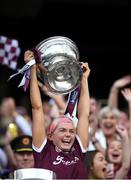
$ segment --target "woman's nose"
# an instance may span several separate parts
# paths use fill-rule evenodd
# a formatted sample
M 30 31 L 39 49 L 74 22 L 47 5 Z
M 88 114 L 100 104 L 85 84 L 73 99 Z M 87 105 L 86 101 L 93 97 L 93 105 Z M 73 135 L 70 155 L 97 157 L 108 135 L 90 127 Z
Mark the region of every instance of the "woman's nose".
M 66 132 L 66 136 L 70 136 L 71 133 L 68 131 Z

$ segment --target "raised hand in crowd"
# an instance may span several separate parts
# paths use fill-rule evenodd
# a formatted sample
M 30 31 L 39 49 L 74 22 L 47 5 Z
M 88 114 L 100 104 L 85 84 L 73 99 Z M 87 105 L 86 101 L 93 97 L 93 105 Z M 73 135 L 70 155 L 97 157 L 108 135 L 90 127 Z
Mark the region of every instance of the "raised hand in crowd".
M 128 172 L 130 168 L 130 156 L 129 141 L 128 134 L 127 130 L 123 127 L 119 126 L 116 126 L 116 132 L 118 135 L 117 139 L 112 140 L 109 144 L 107 150 L 107 155 L 109 162 L 114 164 L 114 179 L 122 179 L 127 177 Z
M 43 110 L 45 118 L 45 125 L 47 130 L 46 130 L 48 134 L 48 129 L 53 119 L 59 116 L 64 114 L 65 108 L 65 102 L 63 96 L 54 94 L 55 93 L 50 92 L 46 86 L 39 81 L 38 80 L 38 84 L 42 94 L 43 95 L 48 97 L 46 101 L 45 98 L 42 98 Z
M 45 85 L 44 85 L 40 82 L 38 82 L 38 84 L 41 90 L 44 94 L 48 96 L 55 101 L 56 106 L 57 105 L 59 113 L 62 114 L 64 114 L 66 107 L 66 101 L 64 96 L 57 94 L 55 94 L 49 91 Z
M 121 92 L 125 99 L 130 105 L 131 103 L 131 89 L 130 88 L 126 88 L 123 90 L 121 90 Z
M 13 139 L 22 134 L 32 134 L 31 130 L 31 126 L 30 125 L 24 117 L 17 112 L 17 109 L 15 101 L 13 97 L 6 97 L 2 100 L 0 108 L 1 112 L 0 115 L 1 115 L 0 119 L 1 121 L 0 128 L 1 126 L 0 140 L 0 144 L 2 148 L 2 149 L 6 154 L 8 166 L 9 169 L 13 167 L 16 167 L 16 163 L 14 159 L 14 154 L 10 146 L 10 143 Z
M 109 96 L 108 99 L 108 104 L 111 108 L 116 107 L 114 108 L 118 108 L 118 97 L 119 91 L 122 87 L 123 88 L 130 83 L 131 83 L 131 75 L 126 75 L 128 76 L 125 76 L 121 78 L 116 80 L 113 84 L 110 90 Z
M 121 92 L 123 96 L 128 103 L 129 111 L 129 134 L 130 146 L 129 146 L 131 150 L 131 89 L 127 88 L 123 89 L 125 90 L 121 90 Z
M 122 127 L 117 126 L 116 129 L 116 130 L 120 137 L 122 142 L 122 149 L 123 147 L 122 152 L 122 161 L 121 168 L 117 172 L 115 176 L 116 179 L 121 179 L 126 177 L 128 173 L 130 166 L 131 161 L 130 160 L 130 154 L 131 154 L 130 150 L 128 133 L 126 129 Z

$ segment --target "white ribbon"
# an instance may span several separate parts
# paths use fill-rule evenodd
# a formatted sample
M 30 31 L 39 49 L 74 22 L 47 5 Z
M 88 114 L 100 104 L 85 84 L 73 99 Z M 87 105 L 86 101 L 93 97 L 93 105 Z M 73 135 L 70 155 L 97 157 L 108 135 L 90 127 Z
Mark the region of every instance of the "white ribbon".
M 19 74 L 24 74 L 22 79 L 19 85 L 17 86 L 19 87 L 23 86 L 25 84 L 26 80 L 26 79 L 30 79 L 30 67 L 35 64 L 36 64 L 36 63 L 35 59 L 32 59 L 32 60 L 28 62 L 25 66 L 22 66 L 24 67 L 19 70 L 18 71 L 18 72 L 10 76 L 8 80 L 9 80 L 18 75 Z
M 72 115 L 72 116 L 68 113 L 66 114 L 65 115 L 65 116 L 73 121 L 75 127 L 77 127 L 78 121 L 78 117 L 77 119 L 76 115 Z

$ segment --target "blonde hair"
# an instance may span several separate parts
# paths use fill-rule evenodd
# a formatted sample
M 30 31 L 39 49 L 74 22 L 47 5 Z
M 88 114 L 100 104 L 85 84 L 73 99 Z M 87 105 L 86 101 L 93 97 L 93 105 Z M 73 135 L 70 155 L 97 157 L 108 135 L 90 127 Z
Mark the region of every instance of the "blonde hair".
M 98 117 L 100 123 L 101 121 L 108 112 L 110 112 L 114 115 L 117 120 L 119 119 L 120 115 L 120 111 L 116 108 L 112 108 L 108 106 L 106 106 L 102 108 L 99 112 Z

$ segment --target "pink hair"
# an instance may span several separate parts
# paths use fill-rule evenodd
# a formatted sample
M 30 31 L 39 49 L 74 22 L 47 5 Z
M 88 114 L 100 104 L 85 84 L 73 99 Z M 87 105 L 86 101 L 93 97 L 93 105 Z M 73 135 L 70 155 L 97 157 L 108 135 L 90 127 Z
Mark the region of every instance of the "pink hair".
M 73 121 L 67 117 L 65 116 L 61 116 L 63 117 L 56 118 L 51 124 L 48 129 L 48 133 L 50 134 L 55 131 L 56 128 L 62 123 L 72 123 Z

